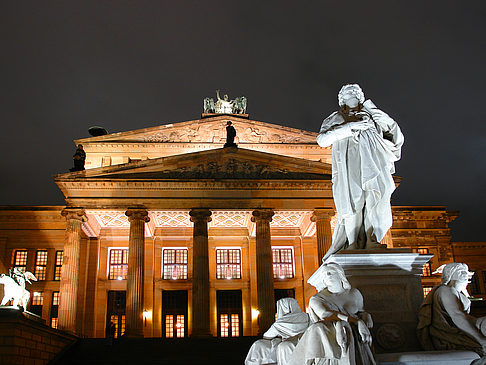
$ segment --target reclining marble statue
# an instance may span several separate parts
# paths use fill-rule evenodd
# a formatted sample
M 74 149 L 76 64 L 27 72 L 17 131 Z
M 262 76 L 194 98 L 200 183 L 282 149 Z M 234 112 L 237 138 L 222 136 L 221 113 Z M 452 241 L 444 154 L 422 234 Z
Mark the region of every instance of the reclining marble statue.
M 419 323 L 417 329 L 418 338 L 425 350 L 469 350 L 478 353 L 482 358 L 477 360 L 472 364 L 486 364 L 486 317 L 476 318 L 469 314 L 471 303 L 466 289 L 471 274 L 466 263 L 448 263 L 442 270 L 442 283 L 431 290 L 424 301 L 419 312 Z
M 290 298 L 284 298 L 277 301 L 277 318 L 275 322 L 263 335 L 263 339 L 257 340 L 251 347 L 245 360 L 245 365 L 277 364 L 283 364 L 282 361 L 278 361 L 281 351 L 278 351 L 283 343 L 290 342 L 295 346 L 298 340 L 298 336 L 306 330 L 309 324 L 309 318 L 307 314 L 302 312 L 296 299 Z
M 8 276 L 2 273 L 0 276 L 0 284 L 4 284 L 4 296 L 0 304 L 0 305 L 4 306 L 12 299 L 12 305 L 22 307 L 25 312 L 30 298 L 30 292 L 26 290 L 25 285 L 27 281 L 30 285 L 31 284 L 30 280 L 37 281 L 36 277 L 32 273 L 27 271 L 25 272 L 20 271 L 18 268 L 14 268 Z
M 397 123 L 370 100 L 365 100 L 364 94 L 359 85 L 349 84 L 342 87 L 338 95 L 339 110 L 333 113 L 323 121 L 316 142 L 322 147 L 332 146 L 332 171 L 333 195 L 337 215 L 337 219 L 330 248 L 323 258 L 323 262 L 331 255 L 343 249 L 369 249 L 383 247 L 379 244 L 392 224 L 392 215 L 390 201 L 395 185 L 392 175 L 394 171 L 394 162 L 400 159 L 404 137 Z

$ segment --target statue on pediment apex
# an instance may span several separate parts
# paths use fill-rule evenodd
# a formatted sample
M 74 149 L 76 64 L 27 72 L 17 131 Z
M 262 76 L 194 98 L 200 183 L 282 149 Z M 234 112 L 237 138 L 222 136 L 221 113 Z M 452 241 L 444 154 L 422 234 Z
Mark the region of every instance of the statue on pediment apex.
M 227 114 L 245 114 L 247 105 L 247 97 L 243 96 L 238 97 L 233 100 L 230 100 L 228 95 L 224 94 L 222 98 L 220 95 L 220 91 L 216 89 L 216 94 L 217 98 L 216 101 L 212 98 L 205 98 L 203 103 L 204 109 L 204 113 Z

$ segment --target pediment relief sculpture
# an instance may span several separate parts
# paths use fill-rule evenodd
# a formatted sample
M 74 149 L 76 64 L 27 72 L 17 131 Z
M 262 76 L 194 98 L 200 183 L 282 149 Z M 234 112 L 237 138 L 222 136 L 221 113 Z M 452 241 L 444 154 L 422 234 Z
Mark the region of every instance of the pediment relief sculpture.
M 285 168 L 281 168 L 265 164 L 252 163 L 231 158 L 232 159 L 216 160 L 173 169 L 167 169 L 159 171 L 151 171 L 123 173 L 111 175 L 112 178 L 145 178 L 168 179 L 265 179 L 317 180 L 321 180 L 330 179 L 329 175 L 322 173 L 295 171 Z
M 226 120 L 217 120 L 219 121 L 201 123 L 194 125 L 168 128 L 140 136 L 144 142 L 167 143 L 176 142 L 191 143 L 195 142 L 206 143 L 224 143 L 226 134 Z M 237 137 L 236 142 L 243 143 L 315 143 L 315 136 L 312 134 L 306 135 L 284 130 L 280 131 L 274 128 L 259 126 L 246 121 L 236 121 L 232 120 L 233 125 L 236 130 Z

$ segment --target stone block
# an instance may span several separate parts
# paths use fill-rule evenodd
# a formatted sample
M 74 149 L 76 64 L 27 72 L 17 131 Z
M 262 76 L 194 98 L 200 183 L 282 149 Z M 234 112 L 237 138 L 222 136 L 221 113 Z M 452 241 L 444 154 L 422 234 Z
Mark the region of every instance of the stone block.
M 336 262 L 342 266 L 351 285 L 360 290 L 363 296 L 365 310 L 372 315 L 374 324 L 372 331 L 374 346 L 377 353 L 381 353 L 401 351 L 417 351 L 421 350 L 416 334 L 416 329 L 418 321 L 418 311 L 423 299 L 423 292 L 421 282 L 422 266 L 429 261 L 432 255 L 422 255 L 401 249 L 387 249 L 380 251 L 373 251 L 355 250 L 343 251 L 331 257 L 331 261 Z
M 422 351 L 420 352 L 397 353 L 379 354 L 376 356 L 377 364 L 380 365 L 470 365 L 473 360 L 479 359 L 479 355 L 470 351 Z

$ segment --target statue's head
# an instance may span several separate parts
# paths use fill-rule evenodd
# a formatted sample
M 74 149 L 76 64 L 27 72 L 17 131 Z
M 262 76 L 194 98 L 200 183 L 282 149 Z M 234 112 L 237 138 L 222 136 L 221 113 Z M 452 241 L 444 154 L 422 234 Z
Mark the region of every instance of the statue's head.
M 231 121 L 227 121 L 227 126 L 231 126 L 232 124 L 232 122 Z
M 227 94 L 225 94 L 223 98 L 225 101 L 228 101 L 229 98 Z
M 450 285 L 454 282 L 462 283 L 466 283 L 469 281 L 470 273 L 466 264 L 462 263 L 457 263 L 453 262 L 445 265 L 442 271 L 442 284 L 446 285 Z
M 277 301 L 277 319 L 279 319 L 283 316 L 287 314 L 293 313 L 297 313 L 301 312 L 301 310 L 296 299 L 292 298 L 283 298 Z
M 323 263 L 318 269 L 311 277 L 307 282 L 312 285 L 319 291 L 327 288 L 330 292 L 338 292 L 352 288 L 345 275 L 344 271 L 340 265 L 336 263 Z
M 338 102 L 339 106 L 348 105 L 350 108 L 354 108 L 361 104 L 365 101 L 364 93 L 358 84 L 347 84 L 342 87 L 338 94 Z
M 78 144 L 77 148 L 79 149 L 83 149 L 83 145 L 79 144 Z

